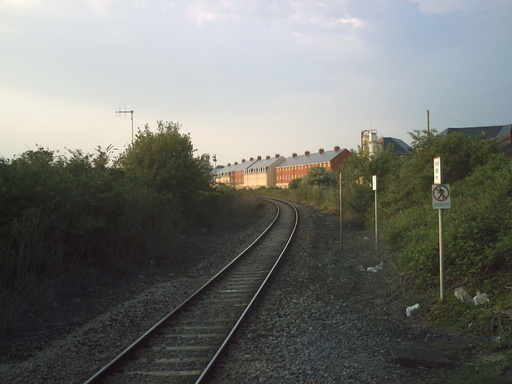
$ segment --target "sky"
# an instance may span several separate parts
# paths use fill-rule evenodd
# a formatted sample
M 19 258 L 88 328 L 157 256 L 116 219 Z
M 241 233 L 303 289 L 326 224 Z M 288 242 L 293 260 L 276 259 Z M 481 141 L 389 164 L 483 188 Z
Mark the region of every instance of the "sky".
M 512 124 L 512 1 L 508 0 L 86 0 L 0 0 L 0 157 L 13 158 L 41 146 L 63 154 L 76 149 L 91 153 L 98 147 L 113 146 L 119 154 L 131 143 L 131 114 L 115 112 L 133 110 L 134 131 L 147 125 L 156 131 L 157 121 L 180 122 L 182 133 L 189 133 L 197 155 L 215 154 L 220 165 L 253 157 L 280 154 L 286 157 L 309 150 L 358 147 L 362 130 L 376 129 L 378 136 L 395 137 L 411 143 L 409 132 L 426 128 L 426 111 L 430 110 L 430 128 L 440 131 L 449 128 Z

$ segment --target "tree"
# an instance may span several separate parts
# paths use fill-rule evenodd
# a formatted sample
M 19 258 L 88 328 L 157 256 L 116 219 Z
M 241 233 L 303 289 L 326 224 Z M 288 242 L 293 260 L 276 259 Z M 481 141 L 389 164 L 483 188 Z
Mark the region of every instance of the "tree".
M 157 132 L 152 132 L 147 124 L 144 130 L 138 132 L 134 141 L 128 148 L 122 157 L 121 164 L 128 174 L 136 177 L 145 185 L 158 191 L 172 194 L 176 198 L 185 201 L 189 199 L 193 193 L 203 190 L 208 190 L 211 184 L 211 169 L 208 155 L 203 155 L 199 157 L 194 157 L 194 149 L 189 134 L 180 133 L 181 123 L 158 121 Z
M 479 166 L 487 163 L 493 154 L 497 152 L 495 142 L 491 140 L 483 140 L 479 137 L 471 137 L 462 133 L 453 133 L 444 137 L 423 131 L 414 131 L 411 135 L 413 139 L 412 146 L 414 150 L 413 156 L 403 163 L 388 191 L 381 201 L 391 212 L 398 212 L 406 209 L 411 205 L 418 205 L 425 201 L 425 196 L 429 196 L 433 178 L 433 159 L 438 156 L 442 156 L 443 166 L 443 182 L 453 184 L 466 178 Z
M 325 170 L 325 168 L 316 166 L 318 167 L 312 167 L 309 171 L 307 175 L 303 178 L 302 183 L 309 185 L 319 186 L 320 185 L 327 186 L 331 186 L 336 185 L 336 178 L 333 173 Z

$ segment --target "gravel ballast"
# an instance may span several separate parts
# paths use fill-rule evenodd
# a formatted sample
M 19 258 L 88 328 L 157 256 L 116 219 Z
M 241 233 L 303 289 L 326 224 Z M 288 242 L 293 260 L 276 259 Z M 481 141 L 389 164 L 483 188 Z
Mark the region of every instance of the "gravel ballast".
M 393 293 L 389 283 L 389 272 L 382 254 L 375 252 L 372 237 L 368 232 L 345 230 L 344 251 L 340 251 L 339 218 L 323 214 L 308 206 L 298 205 L 301 216 L 298 236 L 269 286 L 265 290 L 218 364 L 208 382 L 218 383 L 444 383 L 450 372 L 449 368 L 406 367 L 393 363 L 388 347 L 416 341 L 438 341 L 449 337 L 435 330 L 420 326 L 417 321 L 405 318 L 405 306 L 415 304 L 403 302 L 401 296 Z M 221 233 L 193 235 L 196 255 L 190 260 L 204 259 L 201 264 L 182 269 L 179 274 L 167 266 L 157 267 L 108 290 L 115 293 L 108 297 L 83 299 L 78 306 L 62 305 L 50 308 L 65 326 L 26 330 L 23 335 L 9 334 L 2 337 L 6 345 L 0 377 L 1 383 L 82 383 L 159 319 L 179 304 L 254 239 L 257 233 L 246 231 L 225 231 Z M 267 209 L 249 229 L 263 229 L 272 217 L 272 209 Z M 367 272 L 367 267 L 378 265 L 384 261 L 384 269 L 377 272 Z M 89 309 L 80 315 L 80 305 Z

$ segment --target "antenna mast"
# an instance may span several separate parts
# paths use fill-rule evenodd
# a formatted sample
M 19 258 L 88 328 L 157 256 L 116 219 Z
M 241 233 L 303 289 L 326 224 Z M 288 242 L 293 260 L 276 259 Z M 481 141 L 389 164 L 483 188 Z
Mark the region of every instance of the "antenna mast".
M 133 118 L 134 110 L 122 110 L 120 109 L 116 111 L 116 114 L 126 114 L 130 113 L 131 115 L 131 123 L 132 143 L 133 144 L 134 135 L 133 126 Z

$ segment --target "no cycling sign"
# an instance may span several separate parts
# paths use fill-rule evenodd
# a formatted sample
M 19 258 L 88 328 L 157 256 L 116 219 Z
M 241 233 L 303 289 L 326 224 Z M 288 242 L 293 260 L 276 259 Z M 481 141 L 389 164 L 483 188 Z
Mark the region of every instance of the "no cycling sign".
M 432 199 L 433 209 L 450 209 L 451 205 L 450 198 L 450 184 L 433 184 L 432 187 Z

